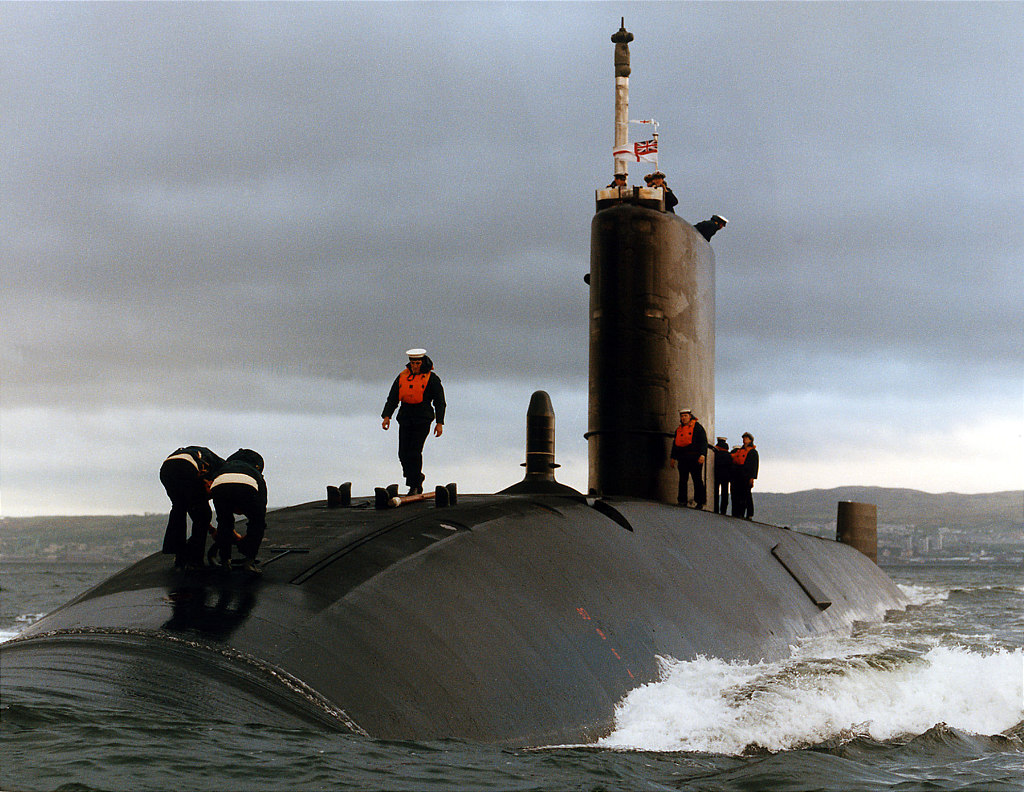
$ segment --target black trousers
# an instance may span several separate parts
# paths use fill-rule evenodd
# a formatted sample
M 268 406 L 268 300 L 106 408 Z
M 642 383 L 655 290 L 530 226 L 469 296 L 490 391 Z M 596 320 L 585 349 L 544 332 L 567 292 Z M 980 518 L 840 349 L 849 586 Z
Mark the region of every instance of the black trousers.
M 164 462 L 160 469 L 160 479 L 171 502 L 171 508 L 163 542 L 162 553 L 187 557 L 201 563 L 205 551 L 206 539 L 211 525 L 212 515 L 208 493 L 196 467 L 186 460 L 172 459 Z M 192 520 L 192 537 L 186 540 L 187 527 L 186 516 Z
M 749 478 L 744 479 L 734 479 L 732 482 L 732 491 L 733 499 L 732 516 L 751 519 L 754 512 L 752 497 L 752 489 Z
M 234 516 L 238 514 L 246 517 L 247 521 L 246 533 L 238 542 L 239 550 L 248 558 L 255 558 L 264 536 L 266 524 L 266 506 L 257 489 L 244 483 L 225 483 L 212 488 L 213 502 L 217 517 L 217 533 L 215 543 L 222 561 L 230 560 L 232 543 L 234 542 Z
M 703 477 L 703 464 L 699 462 L 699 456 L 684 456 L 677 461 L 679 472 L 678 502 L 685 505 L 688 501 L 688 480 L 693 479 L 694 501 L 698 507 L 703 507 L 706 503 L 707 496 L 705 483 Z
M 720 477 L 717 473 L 716 475 L 715 486 L 716 491 L 715 498 L 715 509 L 718 514 L 727 514 L 729 499 L 729 481 L 727 473 L 722 473 Z
M 410 487 L 416 487 L 421 486 L 424 479 L 422 471 L 422 450 L 430 430 L 431 423 L 399 423 L 399 449 L 398 453 L 406 483 Z

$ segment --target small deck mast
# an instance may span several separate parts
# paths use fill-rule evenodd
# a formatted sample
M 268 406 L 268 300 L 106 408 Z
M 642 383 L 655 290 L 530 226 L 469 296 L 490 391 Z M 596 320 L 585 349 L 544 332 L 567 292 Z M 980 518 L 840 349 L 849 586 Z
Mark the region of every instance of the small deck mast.
M 624 18 L 623 16 L 620 29 L 610 37 L 615 46 L 614 54 L 615 76 L 615 128 L 614 151 L 618 152 L 628 147 L 629 140 L 628 125 L 629 95 L 630 55 L 628 44 L 634 39 L 633 34 L 624 29 Z M 617 157 L 614 160 L 614 173 L 628 175 L 628 166 L 625 158 Z

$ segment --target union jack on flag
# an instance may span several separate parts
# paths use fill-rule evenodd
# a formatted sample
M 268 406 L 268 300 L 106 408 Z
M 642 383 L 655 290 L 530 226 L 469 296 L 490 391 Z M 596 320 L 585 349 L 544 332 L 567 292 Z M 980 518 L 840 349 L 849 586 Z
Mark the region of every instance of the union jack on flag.
M 647 161 L 657 163 L 658 159 L 658 143 L 657 139 L 643 141 L 639 141 L 628 147 L 619 148 L 613 151 L 613 157 L 616 159 L 624 159 L 628 158 L 637 162 Z
M 657 139 L 636 142 L 633 147 L 638 161 L 646 160 L 647 161 L 655 161 L 658 150 Z M 647 155 L 655 155 L 653 158 Z

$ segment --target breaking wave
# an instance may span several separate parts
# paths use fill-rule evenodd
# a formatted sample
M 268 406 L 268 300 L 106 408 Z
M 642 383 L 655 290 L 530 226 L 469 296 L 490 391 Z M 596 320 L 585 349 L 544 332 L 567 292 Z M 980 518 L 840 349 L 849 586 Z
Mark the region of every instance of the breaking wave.
M 897 583 L 897 587 L 907 598 L 910 605 L 915 606 L 926 606 L 938 604 L 949 599 L 950 589 L 943 587 L 941 588 L 933 586 Z
M 937 646 L 929 649 L 885 647 L 883 639 L 868 647 L 854 639 L 821 639 L 796 650 L 791 658 L 773 663 L 728 662 L 701 657 L 689 662 L 662 658 L 662 680 L 633 690 L 618 706 L 615 730 L 600 743 L 606 747 L 661 751 L 688 751 L 740 755 L 760 750 L 779 751 L 804 748 L 830 741 L 863 738 L 884 741 L 921 735 L 939 724 L 971 734 L 996 735 L 1012 730 L 1024 717 L 1024 649 L 1003 649 L 981 652 L 961 647 Z

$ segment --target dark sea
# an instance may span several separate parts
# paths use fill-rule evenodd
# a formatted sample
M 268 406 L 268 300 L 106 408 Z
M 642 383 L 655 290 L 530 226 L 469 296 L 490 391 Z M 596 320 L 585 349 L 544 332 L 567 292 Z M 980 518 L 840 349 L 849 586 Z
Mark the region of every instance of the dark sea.
M 597 745 L 514 750 L 454 741 L 390 742 L 307 729 L 276 728 L 233 722 L 151 721 L 122 708 L 98 711 L 84 707 L 72 690 L 58 700 L 18 688 L 0 703 L 0 791 L 15 792 L 50 790 L 285 790 L 689 790 L 750 792 L 888 790 L 1023 790 L 1024 778 L 1024 574 L 1019 568 L 935 566 L 886 569 L 913 604 L 881 624 L 860 627 L 854 634 L 817 639 L 794 647 L 790 659 L 772 663 L 728 663 L 706 658 L 682 663 L 665 657 L 662 681 L 637 689 L 620 703 L 615 731 Z M 44 614 L 118 570 L 121 565 L 0 563 L 0 641 L 9 639 Z

